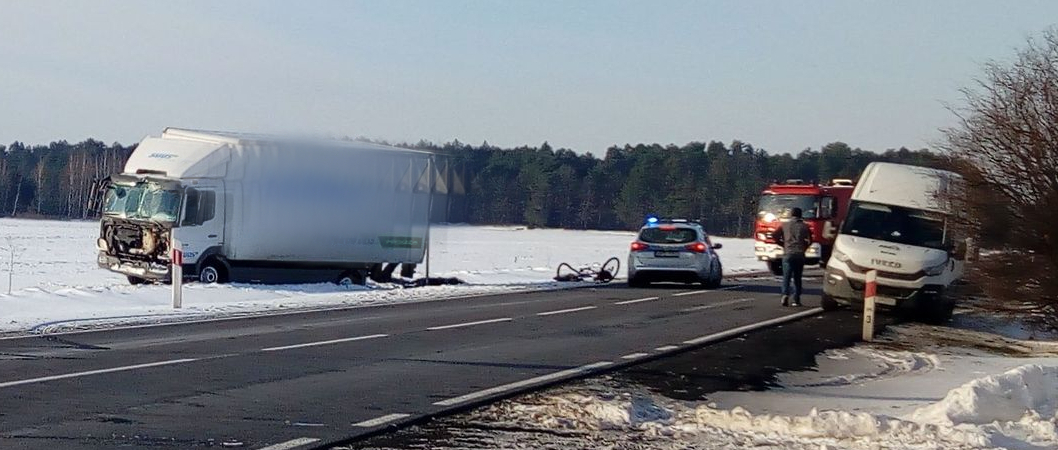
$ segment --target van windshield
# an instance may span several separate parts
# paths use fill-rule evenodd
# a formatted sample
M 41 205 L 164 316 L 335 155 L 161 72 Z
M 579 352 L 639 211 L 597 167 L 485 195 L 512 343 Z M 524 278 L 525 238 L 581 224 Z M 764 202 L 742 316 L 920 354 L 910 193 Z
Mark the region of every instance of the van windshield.
M 171 190 L 165 190 L 155 183 L 143 182 L 132 186 L 124 185 L 113 185 L 108 188 L 104 204 L 104 214 L 125 218 L 171 222 L 175 221 L 178 215 L 181 202 L 181 196 L 179 191 Z
M 853 201 L 850 206 L 850 210 L 842 228 L 843 234 L 903 244 L 940 249 L 945 249 L 945 217 L 938 213 L 909 208 L 857 201 Z

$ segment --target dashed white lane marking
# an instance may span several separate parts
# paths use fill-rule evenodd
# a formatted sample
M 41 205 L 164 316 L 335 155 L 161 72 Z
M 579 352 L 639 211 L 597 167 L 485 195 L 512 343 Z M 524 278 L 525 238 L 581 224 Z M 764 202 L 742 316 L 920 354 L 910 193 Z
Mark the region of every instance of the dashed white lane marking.
M 742 298 L 728 301 L 715 303 L 711 304 L 701 305 L 689 308 L 683 309 L 682 312 L 689 312 L 698 311 L 717 308 L 731 305 L 756 300 L 753 298 Z
M 315 438 L 303 437 L 265 447 L 258 450 L 289 450 L 318 442 L 321 439 Z
M 649 297 L 640 299 L 621 301 L 612 303 L 615 305 L 625 305 L 638 303 L 659 300 L 661 297 Z
M 367 428 L 375 427 L 409 417 L 409 414 L 399 413 L 394 413 L 367 420 L 353 424 L 353 426 Z
M 679 348 L 678 346 L 672 345 L 667 345 L 669 346 L 664 346 L 655 348 L 654 350 L 660 352 L 664 352 L 674 350 Z
M 284 346 L 272 347 L 261 349 L 261 351 L 267 352 L 284 350 L 300 348 L 334 344 L 347 342 L 388 337 L 388 334 L 375 334 L 373 335 L 369 335 L 338 339 L 297 344 Z
M 589 310 L 597 308 L 596 306 L 587 306 L 583 307 L 575 308 L 559 310 L 537 313 L 536 316 L 546 316 L 577 312 L 582 311 Z
M 711 292 L 712 291 L 706 290 L 700 290 L 698 291 L 691 291 L 676 293 L 672 294 L 673 297 L 678 297 L 691 295 L 700 294 Z
M 199 360 L 196 358 L 190 358 L 188 359 L 178 359 L 141 364 L 86 371 L 35 378 L 4 382 L 0 383 L 0 388 L 3 388 L 27 384 L 39 383 L 58 380 L 124 371 L 163 366 L 192 362 Z
M 629 360 L 633 359 L 637 359 L 650 355 L 647 353 L 633 353 L 626 355 L 620 357 L 623 359 L 627 359 Z
M 583 373 L 611 365 L 613 362 L 605 361 L 594 363 L 541 376 L 499 386 L 440 401 L 434 403 L 435 406 L 441 406 L 446 407 L 461 404 L 517 389 Z
M 508 322 L 514 319 L 507 317 L 509 318 L 501 318 L 470 322 L 440 326 L 430 327 L 426 329 L 429 331 L 433 331 L 472 326 L 486 324 L 502 322 Z
M 747 325 L 716 333 L 688 340 L 683 342 L 684 344 L 695 345 L 718 341 L 751 331 L 795 320 L 800 318 L 817 314 L 823 311 L 821 308 L 813 308 L 808 310 L 797 313 Z

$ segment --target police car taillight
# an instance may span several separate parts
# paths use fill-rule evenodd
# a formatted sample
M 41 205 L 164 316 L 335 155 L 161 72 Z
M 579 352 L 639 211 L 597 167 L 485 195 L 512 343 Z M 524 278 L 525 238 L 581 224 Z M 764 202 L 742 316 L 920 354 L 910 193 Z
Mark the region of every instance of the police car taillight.
M 705 253 L 707 249 L 706 245 L 701 242 L 696 242 L 686 246 L 686 249 L 696 253 Z
M 647 244 L 640 242 L 637 241 L 632 243 L 630 248 L 632 252 L 644 251 L 648 249 L 649 247 Z

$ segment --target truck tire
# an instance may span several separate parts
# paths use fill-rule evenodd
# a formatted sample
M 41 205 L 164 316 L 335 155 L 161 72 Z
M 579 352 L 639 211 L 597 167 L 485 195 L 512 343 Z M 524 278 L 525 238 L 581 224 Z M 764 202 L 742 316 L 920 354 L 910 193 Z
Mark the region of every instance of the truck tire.
M 842 305 L 835 300 L 829 295 L 823 294 L 821 297 L 821 308 L 825 311 L 833 311 L 841 308 Z
M 776 259 L 778 260 L 769 260 L 767 264 L 769 269 L 773 275 L 779 276 L 783 276 L 782 260 Z
M 132 285 L 139 285 L 146 284 L 147 280 L 143 278 L 132 276 L 130 275 L 126 277 L 131 286 Z
M 341 273 L 335 281 L 336 284 L 340 286 L 349 286 L 358 285 L 362 286 L 366 285 L 366 278 L 363 272 L 358 270 L 348 270 Z
M 207 284 L 224 283 L 228 282 L 226 268 L 220 261 L 215 258 L 210 258 L 202 264 L 199 269 L 198 278 L 199 282 Z

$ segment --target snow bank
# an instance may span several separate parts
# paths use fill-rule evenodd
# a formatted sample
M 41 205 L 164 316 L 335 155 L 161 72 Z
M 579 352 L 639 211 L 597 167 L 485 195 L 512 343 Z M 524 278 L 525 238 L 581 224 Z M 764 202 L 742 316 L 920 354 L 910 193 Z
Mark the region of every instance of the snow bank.
M 411 289 L 376 284 L 366 288 L 346 288 L 325 284 L 270 286 L 241 284 L 220 286 L 186 285 L 183 310 L 171 310 L 168 286 L 129 286 L 125 277 L 97 267 L 95 245 L 99 223 L 0 219 L 0 245 L 5 245 L 8 237 L 24 251 L 14 259 L 12 293 L 7 296 L 8 255 L 0 253 L 0 333 L 25 331 L 42 332 L 101 326 L 150 323 L 336 307 L 364 306 L 560 287 L 550 281 L 558 264 L 565 261 L 577 268 L 601 263 L 614 255 L 624 264 L 634 233 L 622 232 L 558 230 L 533 230 L 517 227 L 436 226 L 432 232 L 431 276 L 459 277 L 471 284 Z M 753 240 L 719 238 L 726 274 L 758 270 L 763 268 L 753 257 Z
M 1025 449 L 1058 448 L 1058 422 L 1055 415 L 1058 408 L 1058 367 L 1026 365 L 999 375 L 981 377 L 952 390 L 941 400 L 920 408 L 905 417 L 894 417 L 877 413 L 813 409 L 806 415 L 755 414 L 743 408 L 720 409 L 715 406 L 681 402 L 636 391 L 616 392 L 604 383 L 599 392 L 585 394 L 583 389 L 534 394 L 483 409 L 475 417 L 512 428 L 564 431 L 589 435 L 598 442 L 605 442 L 607 434 L 635 434 L 670 438 L 682 448 L 707 449 L 722 448 L 891 449 L 964 449 L 997 448 Z M 670 448 L 660 444 L 649 448 Z

